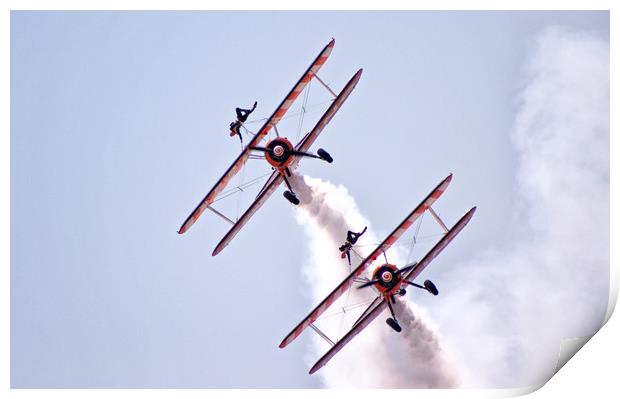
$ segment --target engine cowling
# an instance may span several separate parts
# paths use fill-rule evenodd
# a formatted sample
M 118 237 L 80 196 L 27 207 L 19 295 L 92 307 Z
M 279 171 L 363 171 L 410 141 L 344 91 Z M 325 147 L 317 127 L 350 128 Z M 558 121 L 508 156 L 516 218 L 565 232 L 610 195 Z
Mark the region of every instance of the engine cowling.
M 267 143 L 266 147 L 269 151 L 265 151 L 265 158 L 269 164 L 277 168 L 284 168 L 290 165 L 293 159 L 292 152 L 294 148 L 293 144 L 285 137 L 278 137 L 273 139 Z
M 381 292 L 387 292 L 391 290 L 401 282 L 396 273 L 398 269 L 395 265 L 389 264 L 385 264 L 378 267 L 373 271 L 371 280 L 379 280 L 375 285 L 377 289 Z

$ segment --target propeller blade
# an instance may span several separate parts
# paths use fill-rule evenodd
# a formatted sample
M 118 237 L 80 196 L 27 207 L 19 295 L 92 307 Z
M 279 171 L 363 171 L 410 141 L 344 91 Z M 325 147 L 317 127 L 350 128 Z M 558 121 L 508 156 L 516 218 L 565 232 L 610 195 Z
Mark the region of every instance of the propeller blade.
M 397 273 L 399 276 L 404 273 L 416 267 L 418 263 L 417 261 L 416 261 L 398 270 Z
M 250 149 L 255 150 L 266 152 L 270 152 L 270 149 L 269 149 L 265 147 L 253 147 Z
M 320 158 L 319 156 L 305 152 L 303 152 L 295 150 L 291 150 L 290 153 L 293 155 L 298 156 L 302 156 L 316 158 Z
M 416 267 L 417 264 L 413 264 L 415 265 L 411 265 L 398 270 L 396 273 L 400 276 L 401 275 Z
M 365 283 L 357 287 L 357 289 L 359 289 L 367 287 L 377 283 L 380 282 L 380 279 L 376 279 L 378 280 L 372 280 Z

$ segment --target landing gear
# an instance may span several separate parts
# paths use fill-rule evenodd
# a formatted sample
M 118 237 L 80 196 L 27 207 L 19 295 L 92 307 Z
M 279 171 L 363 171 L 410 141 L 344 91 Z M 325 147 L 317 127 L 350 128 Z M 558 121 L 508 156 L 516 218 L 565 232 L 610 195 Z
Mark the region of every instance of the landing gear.
M 300 201 L 295 194 L 291 186 L 287 177 L 288 174 L 289 178 L 292 175 L 288 167 L 284 169 L 286 174 L 282 174 L 282 176 L 288 188 L 288 190 L 284 191 L 283 195 L 288 201 L 295 205 L 299 205 Z
M 295 205 L 299 205 L 300 201 L 297 197 L 292 191 L 286 190 L 283 194 L 286 199 L 290 202 Z
M 397 320 L 391 303 L 390 300 L 387 300 L 388 307 L 392 317 L 387 319 L 386 322 L 393 330 L 400 333 L 402 329 Z M 392 302 L 396 302 L 393 296 L 391 298 Z
M 333 158 L 331 156 L 328 152 L 321 148 L 319 148 L 317 152 L 318 156 L 322 159 L 329 163 L 331 163 L 333 162 Z
M 408 284 L 427 291 L 433 295 L 437 296 L 439 292 L 438 291 L 438 290 L 432 281 L 428 280 L 426 280 L 423 286 L 412 282 L 410 281 L 404 281 Z
M 438 291 L 438 290 L 432 281 L 428 280 L 427 279 L 424 283 L 424 286 L 428 292 L 429 292 L 435 296 L 437 296 L 439 292 Z
M 387 320 L 386 318 L 386 323 L 395 331 L 399 333 L 403 330 L 396 320 L 392 318 L 388 318 Z

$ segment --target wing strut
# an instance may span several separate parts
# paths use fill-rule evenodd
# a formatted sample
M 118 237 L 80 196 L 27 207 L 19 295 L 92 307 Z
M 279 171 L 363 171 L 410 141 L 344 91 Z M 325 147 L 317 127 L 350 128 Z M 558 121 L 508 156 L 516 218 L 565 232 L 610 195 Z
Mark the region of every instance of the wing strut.
M 228 222 L 233 225 L 236 223 L 229 218 L 224 215 L 220 212 L 216 210 L 216 209 L 209 205 L 208 207 L 207 205 L 207 209 L 211 210 L 213 212 L 224 220 Z
M 327 342 L 333 347 L 336 344 L 328 337 L 317 327 L 312 323 L 309 326 L 322 338 Z
M 449 230 L 445 224 L 441 219 L 435 212 L 431 207 L 428 208 L 433 218 L 434 218 L 444 231 L 444 233 L 447 233 Z
M 314 74 L 314 75 L 319 82 L 332 94 L 335 99 L 337 96 L 335 92 L 326 84 L 320 79 L 318 75 Z

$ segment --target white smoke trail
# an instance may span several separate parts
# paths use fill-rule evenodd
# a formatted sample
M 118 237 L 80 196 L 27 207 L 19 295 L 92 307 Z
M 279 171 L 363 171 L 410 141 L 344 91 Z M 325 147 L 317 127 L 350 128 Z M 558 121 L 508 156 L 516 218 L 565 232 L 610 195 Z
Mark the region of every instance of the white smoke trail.
M 422 312 L 407 301 L 398 299 L 395 309 L 404 331 L 399 335 L 382 322 L 388 315 L 381 315 L 319 372 L 328 388 L 425 388 L 438 387 L 447 388 L 459 386 L 459 376 L 441 347 L 439 339 L 433 328 L 423 321 Z M 312 255 L 305 270 L 312 292 L 312 301 L 318 304 L 349 272 L 348 264 L 341 257 L 337 247 L 344 241 L 348 229 L 359 231 L 368 223 L 360 213 L 353 199 L 342 186 L 336 187 L 320 180 L 295 175 L 291 180 L 301 201 L 297 220 L 306 228 L 307 234 L 311 237 L 310 250 Z M 323 320 L 320 328 L 332 337 L 341 337 L 361 313 L 362 308 L 356 313 L 348 312 L 343 316 Z M 374 293 L 370 288 L 363 290 L 351 290 L 341 305 L 335 303 L 334 308 L 373 297 Z M 315 362 L 328 348 L 324 342 L 317 339 L 314 343 L 314 352 L 308 360 L 309 365 Z M 378 242 L 370 229 L 357 243 L 360 248 L 372 249 L 372 245 L 365 248 L 365 244 Z M 396 261 L 397 255 L 391 252 L 387 255 L 392 261 Z M 353 268 L 362 259 L 354 259 Z M 403 262 L 396 262 L 401 267 Z
M 455 267 L 451 280 L 444 282 L 442 305 L 434 315 L 455 354 L 477 379 L 469 384 L 485 387 L 520 387 L 545 383 L 555 372 L 563 339 L 593 335 L 603 323 L 608 301 L 609 279 L 609 42 L 592 34 L 555 28 L 545 31 L 539 38 L 528 66 L 526 81 L 512 137 L 518 157 L 517 177 L 518 199 L 521 204 L 517 220 L 522 222 L 520 238 L 511 248 L 486 250 L 479 258 Z M 469 281 L 465 287 L 457 281 Z
M 336 356 L 320 373 L 328 387 L 373 387 L 456 386 L 461 378 L 465 387 L 521 387 L 545 383 L 556 370 L 563 341 L 568 338 L 593 335 L 603 323 L 609 296 L 609 42 L 593 34 L 555 28 L 547 30 L 539 37 L 528 65 L 526 80 L 512 138 L 518 158 L 516 174 L 519 226 L 519 239 L 508 247 L 481 248 L 478 258 L 452 268 L 451 278 L 442 281 L 442 306 L 436 308 L 433 317 L 444 336 L 440 345 L 434 330 L 419 322 L 425 318 L 419 317 L 398 336 L 378 319 Z M 360 229 L 367 224 L 344 189 L 308 178 L 309 186 L 316 190 L 298 217 L 311 237 L 311 257 L 307 271 L 315 302 L 323 298 L 347 274 L 336 248 L 344 238 L 347 228 Z M 311 365 L 327 348 L 316 341 L 316 351 L 307 361 Z M 400 317 L 404 325 L 412 308 L 399 306 Z M 457 373 L 442 347 L 450 349 L 450 354 L 461 367 Z M 338 336 L 343 334 L 342 326 L 327 325 Z M 368 232 L 360 242 L 378 242 Z

